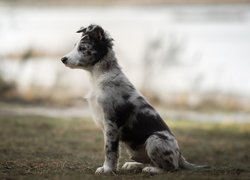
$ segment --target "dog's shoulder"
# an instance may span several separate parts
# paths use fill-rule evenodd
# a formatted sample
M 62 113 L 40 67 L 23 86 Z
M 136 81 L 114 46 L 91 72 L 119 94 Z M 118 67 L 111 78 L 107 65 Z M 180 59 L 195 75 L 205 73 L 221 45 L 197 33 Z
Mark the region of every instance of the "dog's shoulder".
M 123 101 L 121 100 L 126 100 L 126 98 L 124 98 L 129 96 L 129 94 L 133 94 L 136 91 L 134 86 L 132 84 L 123 73 L 122 71 L 114 71 L 116 72 L 111 72 L 107 73 L 102 76 L 101 80 L 99 80 L 97 85 L 96 86 L 98 92 L 100 92 L 101 96 L 99 97 L 101 102 L 105 103 L 107 101 L 118 101 L 122 103 Z

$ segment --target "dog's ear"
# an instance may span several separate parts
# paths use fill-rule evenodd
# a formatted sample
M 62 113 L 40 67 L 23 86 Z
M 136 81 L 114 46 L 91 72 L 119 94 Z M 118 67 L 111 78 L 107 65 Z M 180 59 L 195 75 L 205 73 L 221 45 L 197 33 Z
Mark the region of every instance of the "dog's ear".
M 88 27 L 92 27 L 89 29 L 89 33 L 91 39 L 92 38 L 95 40 L 99 41 L 103 39 L 105 35 L 105 33 L 101 26 L 95 25 L 92 25 Z
M 88 34 L 90 38 L 96 41 L 100 41 L 104 39 L 102 38 L 105 38 L 105 32 L 102 28 L 101 26 L 97 25 L 89 25 L 91 26 L 86 27 L 88 28 L 82 27 L 75 33 L 79 33 Z
M 82 27 L 77 31 L 75 32 L 78 33 L 85 33 L 87 29 L 88 28 Z

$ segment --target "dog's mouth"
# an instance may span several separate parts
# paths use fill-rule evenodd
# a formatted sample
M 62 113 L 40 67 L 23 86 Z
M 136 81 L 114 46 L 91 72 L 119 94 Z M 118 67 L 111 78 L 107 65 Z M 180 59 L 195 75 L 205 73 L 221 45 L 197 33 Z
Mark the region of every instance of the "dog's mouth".
M 70 68 L 73 69 L 78 68 L 78 66 L 74 64 L 68 63 L 67 59 L 66 61 L 62 61 L 65 66 Z
M 71 68 L 75 68 L 73 67 L 75 66 L 69 63 L 68 62 L 68 58 L 67 57 L 63 57 L 61 60 L 63 64 L 67 67 Z

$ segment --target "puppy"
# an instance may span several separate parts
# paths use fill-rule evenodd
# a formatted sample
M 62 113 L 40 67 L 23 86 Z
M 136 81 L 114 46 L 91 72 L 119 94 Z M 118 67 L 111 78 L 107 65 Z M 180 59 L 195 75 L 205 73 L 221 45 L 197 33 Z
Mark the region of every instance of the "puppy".
M 133 162 L 127 162 L 121 168 L 129 170 L 138 168 L 145 172 L 154 173 L 159 173 L 165 171 L 173 171 L 184 168 L 189 169 L 199 169 L 206 166 L 198 166 L 187 162 L 180 152 L 177 140 L 169 128 L 154 108 L 150 104 L 135 88 L 127 78 L 119 66 L 114 52 L 112 48 L 113 44 L 113 40 L 99 25 L 91 25 L 86 28 L 82 27 L 76 33 L 82 33 L 81 39 L 75 45 L 72 51 L 65 55 L 61 60 L 65 65 L 71 68 L 77 68 L 86 70 L 90 73 L 92 89 L 87 98 L 94 120 L 98 126 L 100 126 L 103 131 L 105 143 L 105 159 L 103 165 L 96 170 L 96 174 L 115 172 L 117 169 L 117 165 L 119 154 L 119 146 L 120 142 L 124 143 Z

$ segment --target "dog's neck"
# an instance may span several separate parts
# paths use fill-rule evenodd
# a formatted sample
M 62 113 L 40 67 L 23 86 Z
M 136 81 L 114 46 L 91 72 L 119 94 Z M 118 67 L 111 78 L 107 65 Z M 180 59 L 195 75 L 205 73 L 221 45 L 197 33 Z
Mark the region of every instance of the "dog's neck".
M 121 69 L 119 65 L 115 56 L 115 54 L 113 50 L 111 49 L 109 49 L 108 53 L 100 60 L 89 70 L 92 80 L 95 82 L 104 77 L 105 76 L 107 77 L 108 74 L 112 75 L 109 77 L 111 78 L 117 74 L 121 71 Z

